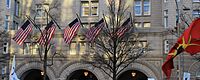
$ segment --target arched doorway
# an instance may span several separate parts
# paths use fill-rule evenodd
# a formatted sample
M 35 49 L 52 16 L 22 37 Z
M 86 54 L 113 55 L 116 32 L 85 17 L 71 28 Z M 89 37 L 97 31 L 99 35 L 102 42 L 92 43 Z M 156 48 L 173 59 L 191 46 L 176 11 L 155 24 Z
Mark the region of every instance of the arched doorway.
M 118 80 L 147 80 L 148 78 L 145 74 L 139 71 L 135 70 L 130 70 L 123 72 L 118 78 Z
M 22 74 L 21 78 L 19 79 L 22 80 L 43 80 L 43 75 L 41 70 L 36 69 L 33 69 L 29 70 Z M 49 80 L 48 75 L 46 80 Z
M 68 76 L 67 80 L 98 80 L 96 76 L 91 72 L 86 70 L 78 70 L 73 72 Z

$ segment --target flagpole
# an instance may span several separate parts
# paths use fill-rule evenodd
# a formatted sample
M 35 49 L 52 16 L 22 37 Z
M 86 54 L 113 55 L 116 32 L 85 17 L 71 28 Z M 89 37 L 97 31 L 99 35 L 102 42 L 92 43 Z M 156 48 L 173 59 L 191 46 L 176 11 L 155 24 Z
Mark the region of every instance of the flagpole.
M 40 27 L 37 26 L 34 21 L 30 16 L 28 16 L 30 17 L 26 16 L 30 22 L 34 25 L 34 27 L 39 29 L 40 32 L 42 32 L 42 29 L 41 31 Z
M 84 28 L 84 26 L 83 26 L 81 21 L 80 18 L 76 12 L 76 15 L 80 23 L 82 28 Z
M 177 0 L 175 0 L 175 2 L 177 9 L 177 15 L 178 17 L 176 21 L 176 24 L 178 32 L 179 33 L 177 33 L 179 37 L 180 35 L 180 19 L 179 21 L 180 14 Z M 181 68 L 181 58 L 182 54 L 180 54 L 178 58 L 178 76 L 179 74 L 178 80 L 181 80 L 181 71 L 182 73 Z
M 47 14 L 53 21 L 57 26 L 60 30 L 61 29 L 57 22 L 55 20 L 50 14 L 50 12 L 49 14 L 45 8 L 45 11 Z

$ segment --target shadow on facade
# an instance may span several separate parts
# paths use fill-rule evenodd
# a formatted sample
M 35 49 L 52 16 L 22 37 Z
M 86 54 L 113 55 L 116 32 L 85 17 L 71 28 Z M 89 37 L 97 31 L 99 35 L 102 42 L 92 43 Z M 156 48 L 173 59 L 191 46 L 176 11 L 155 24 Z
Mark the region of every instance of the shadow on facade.
M 79 70 L 72 72 L 68 77 L 66 80 L 98 80 L 96 76 L 91 72 L 86 70 Z
M 147 80 L 148 78 L 145 74 L 139 71 L 135 70 L 129 70 L 124 72 L 119 76 L 118 80 Z
M 41 70 L 36 69 L 33 69 L 29 70 L 22 74 L 22 78 L 21 76 L 20 80 L 43 80 L 43 75 Z M 49 80 L 48 75 L 46 80 Z

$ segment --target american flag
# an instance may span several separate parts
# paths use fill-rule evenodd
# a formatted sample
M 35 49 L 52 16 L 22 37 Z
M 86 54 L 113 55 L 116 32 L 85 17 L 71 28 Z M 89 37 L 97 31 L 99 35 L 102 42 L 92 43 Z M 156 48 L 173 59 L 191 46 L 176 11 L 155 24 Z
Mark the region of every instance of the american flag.
M 105 25 L 104 22 L 104 20 L 102 19 L 92 27 L 86 32 L 86 39 L 87 37 L 88 41 L 93 42 L 95 38 L 99 33 Z
M 130 25 L 131 23 L 130 18 L 128 18 L 121 26 L 117 31 L 116 33 L 118 37 L 119 38 L 124 35 L 125 32 L 128 31 L 129 27 L 130 29 Z
M 28 35 L 32 30 L 32 25 L 30 21 L 28 19 L 21 27 L 17 32 L 14 37 L 13 40 L 16 41 L 17 44 L 20 45 L 24 42 Z
M 67 42 L 65 43 L 70 44 L 73 38 L 76 34 L 76 32 L 77 32 L 79 28 L 81 23 L 79 22 L 77 18 L 69 24 L 64 30 L 64 42 Z
M 47 28 L 46 26 L 45 28 L 42 33 L 42 34 L 37 42 L 41 45 L 45 45 L 45 43 L 49 44 L 55 32 L 56 26 L 52 20 L 47 24 Z

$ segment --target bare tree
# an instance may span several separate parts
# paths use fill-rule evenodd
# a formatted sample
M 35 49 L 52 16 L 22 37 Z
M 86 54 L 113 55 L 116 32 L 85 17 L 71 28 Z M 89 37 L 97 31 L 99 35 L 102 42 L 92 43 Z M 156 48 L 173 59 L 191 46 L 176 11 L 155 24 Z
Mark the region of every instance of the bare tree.
M 126 2 L 123 0 L 108 0 L 108 15 L 104 16 L 109 19 L 106 20 L 106 22 L 108 22 L 102 31 L 102 33 L 98 35 L 99 36 L 95 39 L 94 43 L 89 43 L 89 48 L 88 52 L 84 55 L 83 56 L 84 61 L 103 71 L 106 74 L 113 80 L 117 80 L 117 78 L 124 69 L 126 68 L 137 59 L 141 56 L 147 52 L 148 48 L 148 44 L 141 44 L 139 43 L 144 43 L 138 39 L 141 37 L 139 33 L 137 33 L 136 28 L 134 28 L 133 24 L 129 25 L 129 29 L 127 32 L 126 31 L 122 37 L 118 37 L 117 32 L 121 27 L 120 27 L 125 19 L 130 17 L 126 16 L 128 13 L 127 11 L 128 7 L 125 7 Z M 131 19 L 131 23 L 133 22 Z
M 42 32 L 46 30 L 44 30 L 42 31 L 40 26 L 37 26 L 38 23 L 41 24 L 46 21 L 46 27 L 48 27 L 48 22 L 49 24 L 50 20 L 54 21 L 56 24 L 60 29 L 59 24 L 58 26 L 56 22 L 55 21 L 57 21 L 58 21 L 59 11 L 56 10 L 59 10 L 60 6 L 60 1 L 53 1 L 50 5 L 49 2 L 43 1 L 41 1 L 41 2 L 34 5 L 35 6 L 40 5 L 41 7 L 41 11 L 40 9 L 41 13 L 40 14 L 39 13 L 35 8 L 31 8 L 31 12 L 35 14 L 33 19 L 29 17 L 26 16 L 34 25 L 36 28 L 37 29 L 39 29 L 40 34 L 44 39 L 44 45 L 40 45 L 39 54 L 41 61 L 43 61 L 43 80 L 48 80 L 47 75 L 47 69 L 48 67 L 46 66 L 52 66 L 53 64 L 53 57 L 54 59 L 55 55 L 59 55 L 56 51 L 54 45 L 56 44 L 54 43 L 48 43 L 48 40 L 50 36 L 47 34 L 50 34 L 46 31 L 47 32 Z M 38 32 L 36 32 L 32 34 L 34 35 L 29 38 L 34 39 L 35 36 L 36 37 L 38 38 L 35 38 L 36 41 L 39 37 L 38 36 Z M 40 16 L 44 17 L 44 18 L 38 21 L 37 21 L 36 17 L 39 15 L 42 15 Z M 54 51 L 50 52 L 53 54 L 48 54 L 51 48 L 52 50 L 54 47 Z M 42 20 L 43 20 L 43 22 L 39 22 Z M 44 36 L 45 34 L 49 36 Z M 52 59 L 47 59 L 50 58 Z M 47 62 L 49 61 L 50 63 Z

